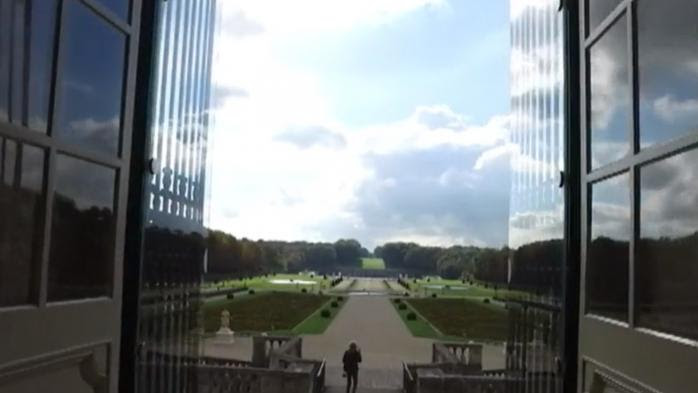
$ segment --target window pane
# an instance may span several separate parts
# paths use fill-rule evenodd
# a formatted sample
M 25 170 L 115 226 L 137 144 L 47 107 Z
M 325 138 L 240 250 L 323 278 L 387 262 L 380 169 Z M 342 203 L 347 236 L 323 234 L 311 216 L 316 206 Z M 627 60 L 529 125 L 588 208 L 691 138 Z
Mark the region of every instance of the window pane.
M 0 138 L 0 161 L 5 164 L 1 166 L 3 182 L 0 182 L 0 307 L 34 303 L 37 297 L 36 274 L 41 253 L 41 236 L 42 232 L 44 191 L 43 190 L 44 168 L 44 153 L 41 149 L 27 145 L 19 145 L 12 141 Z M 12 166 L 6 165 L 12 161 Z
M 58 155 L 56 165 L 56 189 L 53 204 L 53 214 L 49 276 L 48 299 L 53 301 L 109 295 L 111 290 L 112 270 L 114 255 L 114 227 L 115 223 L 114 204 L 114 195 L 116 175 L 114 170 L 66 156 Z
M 7 1 L 0 1 L 0 121 L 7 122 L 9 119 L 9 89 L 10 57 L 11 21 L 11 10 L 13 2 Z
M 124 20 L 128 20 L 128 15 L 130 8 L 130 0 L 97 0 L 103 4 L 113 12 Z
M 59 96 L 60 102 L 58 123 L 55 128 L 56 134 L 63 139 L 105 153 L 116 154 L 120 135 L 125 51 L 126 40 L 124 35 L 111 26 L 104 20 L 77 1 L 71 1 L 68 5 L 65 44 L 63 49 L 64 66 Z
M 630 212 L 629 177 L 626 173 L 596 184 L 592 185 L 592 208 L 586 268 L 586 282 L 587 312 L 625 321 L 628 315 L 628 278 L 630 227 Z
M 621 0 L 587 0 L 588 14 L 588 24 L 590 32 L 602 22 L 621 2 Z
M 640 132 L 641 146 L 645 147 L 651 144 L 666 141 L 690 133 L 698 132 L 698 2 L 691 0 L 664 0 L 659 2 L 655 1 L 643 1 L 638 3 L 638 48 L 640 99 Z
M 636 261 L 636 289 L 637 321 L 639 325 L 693 339 L 698 339 L 698 165 L 698 149 L 690 152 L 641 168 L 641 226 Z
M 596 168 L 622 158 L 630 152 L 629 130 L 631 115 L 630 94 L 627 70 L 628 66 L 626 23 L 626 17 L 623 17 L 593 45 L 590 51 L 590 104 L 591 112 L 589 120 L 591 151 L 591 168 Z
M 28 70 L 29 74 L 29 84 L 27 92 L 27 126 L 36 131 L 46 132 L 48 122 L 49 102 L 52 80 L 54 34 L 57 15 L 57 0 L 33 0 L 31 4 L 31 45 Z

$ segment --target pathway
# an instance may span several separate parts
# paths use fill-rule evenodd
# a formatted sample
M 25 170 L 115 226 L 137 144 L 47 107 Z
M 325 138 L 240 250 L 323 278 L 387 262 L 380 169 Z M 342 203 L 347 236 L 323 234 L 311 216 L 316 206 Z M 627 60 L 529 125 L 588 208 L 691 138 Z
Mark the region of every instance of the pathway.
M 324 334 L 304 337 L 303 357 L 308 358 L 327 359 L 327 386 L 343 385 L 341 357 L 351 339 L 356 341 L 362 349 L 363 361 L 360 367 L 359 386 L 363 388 L 394 388 L 402 386 L 402 362 L 430 362 L 432 340 L 413 337 L 403 323 L 390 303 L 390 298 L 386 296 L 348 296 L 345 305 Z

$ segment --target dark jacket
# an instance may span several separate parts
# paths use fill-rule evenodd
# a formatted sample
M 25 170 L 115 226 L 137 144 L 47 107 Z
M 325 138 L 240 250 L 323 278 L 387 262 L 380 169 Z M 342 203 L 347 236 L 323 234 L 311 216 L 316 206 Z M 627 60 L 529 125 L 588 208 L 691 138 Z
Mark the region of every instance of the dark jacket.
M 358 366 L 361 361 L 362 361 L 361 352 L 357 350 L 351 351 L 353 350 L 346 350 L 343 356 L 344 371 L 349 373 L 350 372 L 357 372 L 359 367 Z

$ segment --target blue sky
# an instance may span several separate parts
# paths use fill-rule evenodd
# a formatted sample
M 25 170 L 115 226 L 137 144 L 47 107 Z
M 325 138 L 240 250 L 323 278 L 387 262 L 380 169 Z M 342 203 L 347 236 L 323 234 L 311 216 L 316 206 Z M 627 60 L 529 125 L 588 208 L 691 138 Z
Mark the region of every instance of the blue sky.
M 471 244 L 500 246 L 506 244 L 509 189 L 509 168 L 507 142 L 509 99 L 509 1 L 453 0 L 359 0 L 354 1 L 300 0 L 291 4 L 270 0 L 240 0 L 223 2 L 214 69 L 217 113 L 212 155 L 213 172 L 210 205 L 210 225 L 241 237 L 289 240 L 333 241 L 342 237 L 355 237 L 370 248 L 385 241 L 404 240 L 436 245 Z

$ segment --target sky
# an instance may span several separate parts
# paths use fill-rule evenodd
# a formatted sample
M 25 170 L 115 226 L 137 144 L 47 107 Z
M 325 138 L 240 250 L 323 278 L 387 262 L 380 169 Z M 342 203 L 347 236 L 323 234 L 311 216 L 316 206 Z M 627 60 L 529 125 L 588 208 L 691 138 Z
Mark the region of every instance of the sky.
M 507 142 L 509 102 L 509 2 L 505 0 L 358 0 L 348 1 L 304 0 L 281 2 L 274 0 L 233 0 L 222 2 L 213 69 L 214 85 L 215 125 L 211 140 L 210 227 L 251 239 L 329 241 L 353 237 L 369 248 L 390 241 L 413 241 L 426 245 L 453 245 L 504 246 L 507 242 L 510 181 L 509 146 Z

